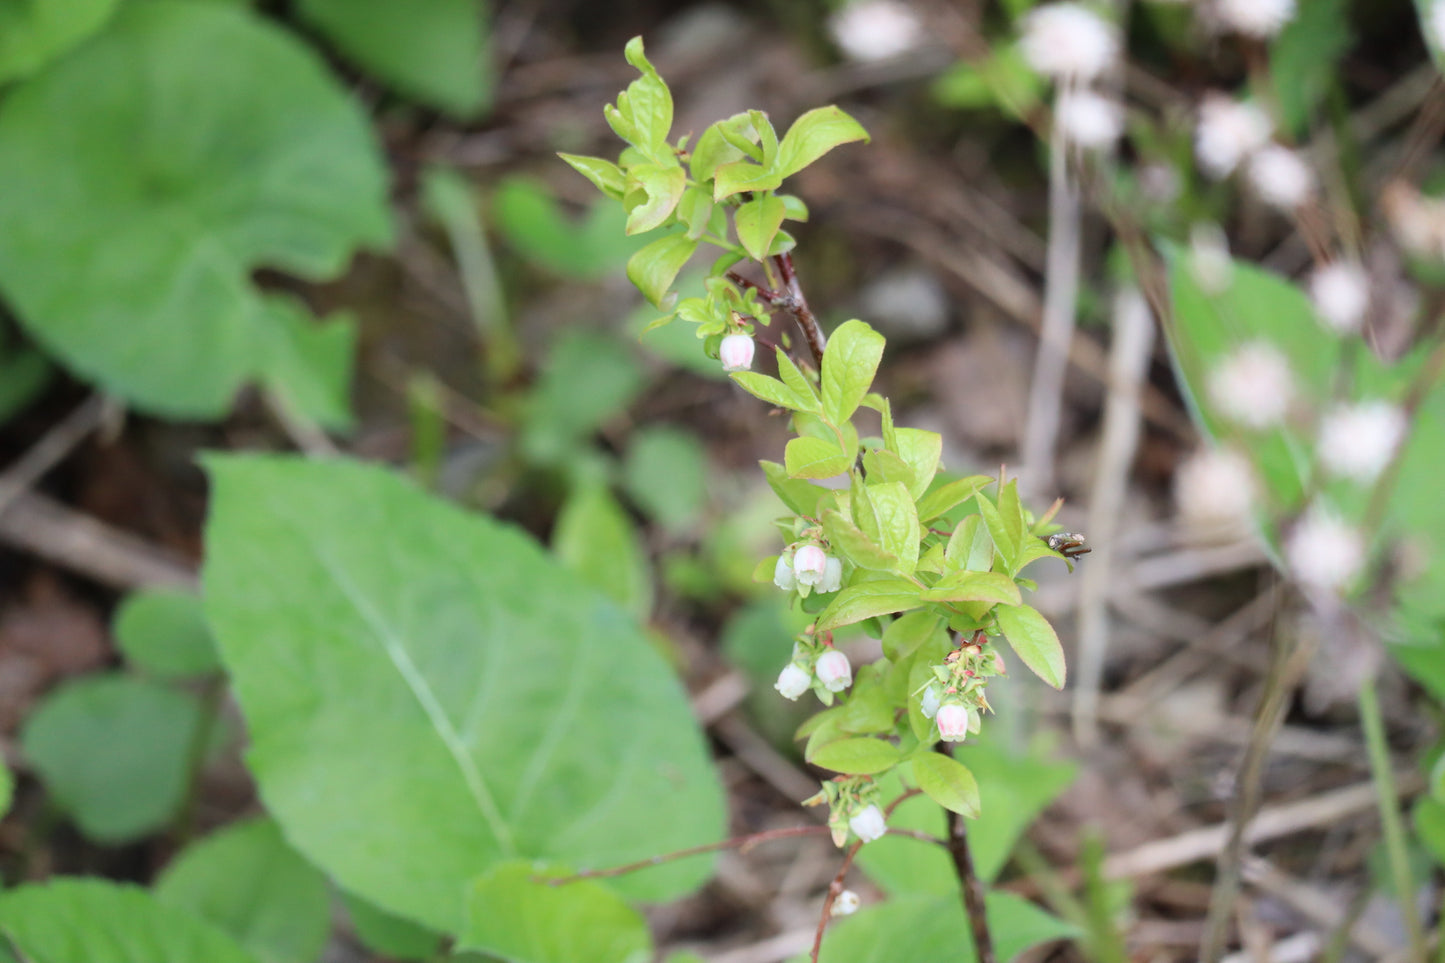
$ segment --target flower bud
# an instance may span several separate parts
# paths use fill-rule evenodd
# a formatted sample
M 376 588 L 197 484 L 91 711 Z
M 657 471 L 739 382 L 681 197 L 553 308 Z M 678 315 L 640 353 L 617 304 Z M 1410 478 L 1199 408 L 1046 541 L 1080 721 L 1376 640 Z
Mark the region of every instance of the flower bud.
M 810 688 L 812 683 L 812 677 L 802 668 L 796 664 L 790 662 L 781 672 L 775 685 L 775 689 L 784 697 L 790 700 L 795 700 Z
M 857 893 L 851 890 L 843 890 L 835 899 L 832 909 L 833 915 L 842 916 L 851 915 L 859 908 L 861 901 Z
M 818 591 L 825 593 L 838 591 L 841 587 L 842 577 L 842 563 L 840 559 L 828 555 L 823 575 L 817 586 Z
M 930 684 L 925 690 L 922 696 L 920 710 L 925 717 L 932 719 L 937 715 L 941 705 L 941 693 L 935 685 Z
M 798 547 L 793 560 L 793 568 L 796 580 L 800 585 L 817 586 L 825 574 L 828 558 L 821 548 L 815 545 L 809 544 Z
M 793 565 L 786 553 L 779 556 L 775 566 L 773 581 L 776 586 L 785 591 L 792 591 L 796 583 Z
M 724 337 L 719 346 L 719 356 L 724 372 L 732 372 L 749 370 L 753 359 L 755 346 L 752 337 L 746 334 L 736 333 Z
M 852 683 L 852 674 L 851 665 L 846 655 L 835 649 L 830 649 L 818 657 L 815 669 L 817 676 L 829 692 L 840 692 Z
M 942 741 L 961 742 L 968 736 L 971 712 L 967 707 L 959 704 L 950 704 L 939 707 L 935 719 Z
M 885 834 L 887 829 L 884 815 L 877 805 L 871 804 L 852 814 L 849 820 L 849 827 L 859 840 L 865 843 L 881 838 Z

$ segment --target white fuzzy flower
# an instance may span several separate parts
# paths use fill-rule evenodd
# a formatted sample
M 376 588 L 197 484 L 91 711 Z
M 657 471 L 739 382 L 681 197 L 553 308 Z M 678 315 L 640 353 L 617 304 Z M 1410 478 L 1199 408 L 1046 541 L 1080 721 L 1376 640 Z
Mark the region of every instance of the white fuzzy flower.
M 737 333 L 724 337 L 719 344 L 719 356 L 724 372 L 746 371 L 750 369 L 754 355 L 755 345 L 752 337 L 745 334 Z
M 1258 495 L 1258 485 L 1249 461 L 1235 450 L 1222 448 L 1209 448 L 1196 453 L 1180 465 L 1174 478 L 1175 499 L 1182 522 L 1191 533 L 1203 540 L 1231 540 L 1245 536 L 1253 529 L 1253 511 Z
M 1433 0 L 1425 14 L 1422 24 L 1426 38 L 1437 49 L 1445 50 L 1445 0 Z
M 818 678 L 828 691 L 836 693 L 848 687 L 852 682 L 852 671 L 850 662 L 845 654 L 835 649 L 829 649 L 818 657 L 815 669 Z
M 1274 143 L 1261 149 L 1248 160 L 1247 174 L 1251 185 L 1260 198 L 1270 205 L 1288 211 L 1297 208 L 1309 199 L 1315 188 L 1315 178 L 1311 169 L 1297 152 Z
M 1289 536 L 1285 546 L 1286 563 L 1293 577 L 1305 587 L 1323 592 L 1337 593 L 1351 582 L 1360 572 L 1365 560 L 1365 543 L 1360 533 L 1323 507 L 1315 505 L 1300 519 Z
M 961 742 L 966 738 L 971 727 L 972 713 L 967 707 L 957 704 L 948 704 L 940 707 L 935 716 L 935 721 L 938 727 L 942 741 Z
M 791 591 L 795 588 L 796 580 L 792 563 L 787 553 L 780 555 L 775 565 L 773 580 L 776 586 L 785 591 Z
M 871 804 L 852 814 L 849 820 L 849 827 L 861 842 L 867 843 L 882 837 L 886 832 L 886 821 L 884 815 L 877 805 Z
M 808 586 L 817 586 L 822 579 L 826 571 L 827 556 L 819 546 L 808 544 L 798 548 L 794 554 L 793 563 L 794 576 L 798 584 Z
M 847 5 L 829 18 L 828 28 L 839 49 L 850 59 L 857 61 L 872 61 L 885 59 L 905 53 L 919 45 L 923 35 L 922 26 L 917 16 L 906 4 L 890 0 L 862 0 Z
M 1277 348 L 1265 341 L 1253 341 L 1242 346 L 1224 360 L 1207 377 L 1207 388 L 1210 402 L 1221 415 L 1242 426 L 1255 429 L 1264 429 L 1280 424 L 1284 419 L 1294 395 L 1293 379 L 1287 359 Z
M 811 687 L 812 679 L 809 673 L 796 664 L 790 662 L 781 672 L 774 687 L 782 696 L 790 700 L 795 700 Z
M 1189 266 L 1194 279 L 1207 295 L 1218 297 L 1228 290 L 1233 280 L 1233 262 L 1224 231 L 1216 223 L 1206 221 L 1193 224 L 1190 233 L 1190 251 Z
M 843 890 L 835 899 L 832 910 L 833 914 L 839 916 L 851 915 L 857 911 L 861 904 L 861 900 L 857 893 L 851 890 Z
M 1082 5 L 1071 2 L 1059 2 L 1037 8 L 1026 17 L 1020 45 L 1025 60 L 1037 72 L 1053 77 L 1086 81 L 1096 77 L 1113 64 L 1119 56 L 1120 44 L 1116 28 Z
M 1202 102 L 1195 138 L 1195 153 L 1203 172 L 1212 178 L 1221 179 L 1227 176 L 1252 153 L 1265 146 L 1272 133 L 1271 125 L 1266 115 L 1253 104 L 1237 102 L 1221 95 L 1211 94 Z
M 1341 335 L 1358 331 L 1362 325 L 1368 309 L 1370 300 L 1369 279 L 1363 267 L 1354 262 L 1336 261 L 1318 268 L 1310 278 L 1309 293 L 1317 313 L 1330 329 Z
M 818 592 L 825 593 L 838 591 L 842 586 L 842 561 L 836 557 L 828 556 L 823 575 L 816 587 Z
M 1366 484 L 1374 481 L 1391 460 L 1405 435 L 1407 424 L 1405 414 L 1400 408 L 1383 401 L 1373 401 L 1337 408 L 1324 416 L 1320 429 L 1318 455 L 1322 466 L 1332 474 Z
M 1059 97 L 1054 120 L 1065 141 L 1087 150 L 1105 149 L 1113 145 L 1124 132 L 1124 115 L 1121 106 L 1115 101 L 1087 90 L 1069 90 Z
M 1294 17 L 1296 9 L 1295 0 L 1215 0 L 1214 15 L 1221 25 L 1240 34 L 1263 40 L 1275 36 Z

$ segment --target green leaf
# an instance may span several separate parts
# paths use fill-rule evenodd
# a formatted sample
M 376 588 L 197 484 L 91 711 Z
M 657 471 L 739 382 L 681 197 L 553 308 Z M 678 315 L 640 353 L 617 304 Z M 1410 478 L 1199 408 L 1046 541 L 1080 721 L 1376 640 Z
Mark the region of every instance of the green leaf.
M 984 475 L 973 475 L 946 483 L 929 492 L 918 500 L 918 513 L 921 522 L 925 524 L 945 514 L 958 505 L 966 501 L 992 482 L 992 477 Z
M 677 429 L 660 426 L 640 429 L 631 438 L 626 451 L 623 474 L 627 494 L 645 512 L 669 531 L 683 531 L 696 525 L 706 502 L 709 471 L 706 452 L 696 436 Z
M 620 200 L 625 192 L 626 184 L 626 174 L 615 164 L 602 158 L 558 152 L 558 157 L 589 180 L 606 196 L 615 200 Z
M 745 155 L 743 151 L 732 145 L 722 132 L 726 126 L 735 137 L 744 136 L 744 132 L 751 130 L 751 122 L 747 113 L 740 113 L 709 126 L 698 139 L 691 150 L 689 164 L 694 181 L 701 183 L 711 180 L 718 166 L 742 159 Z
M 920 594 L 923 601 L 983 601 L 1017 605 L 1021 604 L 1021 596 L 1017 585 L 1012 578 L 1001 573 L 961 570 L 950 574 Z
M 654 306 L 660 306 L 681 269 L 696 250 L 699 242 L 679 233 L 664 236 L 642 248 L 628 260 L 626 270 L 628 278 Z
M 969 818 L 976 818 L 980 812 L 979 788 L 974 776 L 966 766 L 947 755 L 929 751 L 912 756 L 910 760 L 919 786 L 932 800 L 947 809 Z
M 847 774 L 872 775 L 886 771 L 897 765 L 901 757 L 898 748 L 893 743 L 877 738 L 860 737 L 842 739 L 826 743 L 812 751 L 807 760 L 819 767 Z
M 810 402 L 801 398 L 790 388 L 779 380 L 757 372 L 736 372 L 731 374 L 732 379 L 742 388 L 759 399 L 779 407 L 792 410 L 807 411 L 811 410 Z
M 766 259 L 775 236 L 781 227 L 785 214 L 785 206 L 779 198 L 771 194 L 765 194 L 740 206 L 733 215 L 738 239 L 751 258 L 760 261 Z
M 999 604 L 995 611 L 999 625 L 1013 650 L 1028 667 L 1045 682 L 1057 689 L 1061 689 L 1065 683 L 1066 668 L 1061 644 L 1054 629 L 1041 613 L 1026 605 Z
M 1270 45 L 1269 60 L 1270 85 L 1286 130 L 1296 139 L 1306 135 L 1312 120 L 1325 100 L 1338 73 L 1340 59 L 1353 44 L 1347 0 L 1310 0 L 1302 5 Z
M 821 413 L 821 401 L 815 386 L 781 347 L 775 351 L 780 379 L 800 398 L 809 399 L 809 405 L 805 410 L 815 414 Z
M 594 880 L 580 880 L 557 886 L 536 877 L 536 869 L 527 862 L 508 862 L 493 869 L 473 882 L 467 896 L 467 922 L 457 942 L 460 949 L 482 952 L 515 963 L 644 963 L 653 959 L 652 941 L 644 918 L 610 890 Z
M 324 949 L 330 929 L 330 897 L 326 879 L 287 844 L 272 819 L 261 817 L 233 823 L 184 849 L 165 870 L 155 887 L 156 898 L 162 903 L 188 911 L 222 929 L 250 951 L 260 963 L 297 963 L 316 960 Z
M 183 678 L 215 674 L 222 670 L 209 627 L 205 620 L 201 599 L 195 593 L 166 589 L 151 589 L 136 592 L 127 597 L 116 614 L 112 630 L 119 648 L 130 665 L 159 678 Z
M 845 588 L 836 596 L 820 616 L 817 625 L 819 631 L 835 628 L 878 616 L 896 613 L 918 605 L 918 588 L 907 580 L 894 578 L 859 583 Z
M 796 514 L 814 518 L 819 517 L 819 504 L 820 500 L 831 495 L 830 490 L 812 484 L 804 480 L 789 478 L 785 467 L 774 462 L 761 460 L 760 464 L 769 485 L 785 505 Z
M 15 780 L 12 770 L 0 759 L 0 817 L 8 814 L 14 799 Z
M 214 963 L 258 963 L 223 931 L 183 910 L 163 904 L 140 887 L 100 880 L 56 877 L 44 884 L 27 884 L 0 894 L 0 932 L 4 932 L 8 947 L 18 952 L 27 963 Z
M 612 274 L 647 243 L 647 239 L 625 235 L 626 214 L 619 205 L 601 198 L 591 205 L 580 221 L 566 214 L 547 184 L 526 175 L 510 175 L 498 183 L 491 197 L 491 221 L 510 247 L 532 263 L 569 278 L 598 278 Z M 462 231 L 475 235 L 480 211 L 474 187 L 451 172 L 438 176 L 437 172 L 426 180 L 428 204 L 439 212 L 445 199 L 447 215 L 442 219 L 460 255 Z M 485 235 L 473 239 L 479 257 L 489 257 L 484 248 Z M 488 314 L 502 319 L 503 305 L 489 306 Z
M 836 442 L 831 443 L 818 438 L 805 436 L 791 439 L 785 447 L 785 465 L 788 475 L 793 478 L 810 479 L 829 478 L 846 472 L 853 465 L 853 453 L 839 450 Z
M 920 610 L 902 616 L 890 624 L 884 633 L 881 641 L 885 657 L 896 663 L 910 655 L 926 642 L 935 637 L 942 627 L 942 620 L 932 612 Z
M 824 354 L 821 371 L 821 385 L 824 413 L 832 423 L 840 425 L 849 419 L 867 393 L 882 356 L 885 339 L 864 322 L 857 320 L 850 320 L 839 326 L 829 339 Z
M 682 167 L 650 164 L 641 164 L 629 168 L 625 200 L 629 206 L 626 233 L 632 235 L 644 233 L 660 226 L 669 220 L 682 198 L 686 187 L 686 175 Z M 633 204 L 633 196 L 640 193 L 641 197 Z
M 8 3 L 0 8 L 0 83 L 28 75 L 71 48 L 103 26 L 117 6 L 117 0 L 27 0 L 19 3 Z
M 1011 480 L 1000 489 L 997 505 L 998 513 L 1008 536 L 1009 544 L 1014 546 L 1011 555 L 1016 560 L 1028 527 L 1018 493 L 1016 480 Z
M 400 917 L 387 913 L 355 895 L 342 891 L 341 895 L 357 939 L 368 949 L 387 958 L 425 963 L 437 955 L 442 938 L 439 934 Z
M 1010 524 L 1004 519 L 1000 509 L 980 491 L 975 497 L 975 501 L 996 549 L 1009 567 L 1010 572 L 1015 570 L 1015 561 L 1019 548 L 1017 542 L 1010 533 Z
M 899 566 L 899 559 L 884 549 L 838 512 L 829 510 L 824 512 L 821 519 L 825 535 L 833 546 L 839 549 L 856 566 L 874 571 L 895 572 Z
M 257 268 L 270 268 L 318 281 L 339 275 L 356 248 L 390 243 L 386 174 L 367 115 L 296 36 L 240 6 L 161 1 L 124 5 L 109 27 L 87 45 L 84 56 L 64 58 L 8 95 L 0 107 L 0 179 L 27 187 L 0 195 L 0 288 L 34 338 L 72 370 L 147 412 L 174 418 L 216 418 L 226 413 L 241 385 L 265 376 L 274 362 L 272 308 L 251 279 Z
M 539 378 L 527 399 L 521 445 L 527 460 L 546 465 L 565 463 L 582 439 L 627 408 L 643 386 L 644 375 L 634 351 L 615 337 L 575 328 L 565 329 L 551 346 Z
M 906 487 L 900 482 L 867 485 L 868 499 L 873 508 L 878 524 L 880 544 L 884 550 L 899 559 L 899 570 L 905 574 L 911 574 L 917 566 L 920 537 L 920 529 L 913 500 Z
M 552 535 L 552 546 L 559 560 L 642 622 L 650 615 L 653 603 L 653 583 L 650 567 L 638 532 L 630 519 L 604 485 L 583 484 L 571 494 L 559 512 Z
M 899 963 L 903 961 L 945 961 L 949 963 L 974 963 L 978 958 L 971 941 L 971 928 L 956 890 L 951 895 L 907 897 L 865 908 L 839 921 L 823 941 L 818 963 Z M 1020 897 L 1004 892 L 989 892 L 985 898 L 985 911 L 994 940 L 995 957 L 1000 961 L 1011 961 L 1029 947 L 1078 935 L 1075 928 Z M 880 840 L 862 848 L 862 853 L 884 841 Z
M 897 453 L 912 470 L 914 479 L 909 484 L 909 493 L 916 502 L 924 497 L 936 476 L 942 453 L 942 436 L 937 432 L 908 428 L 895 429 Z
M 175 815 L 183 800 L 201 710 L 196 698 L 158 682 L 116 672 L 71 680 L 52 692 L 27 720 L 20 739 L 25 754 L 57 802 L 90 838 L 108 845 L 135 840 L 165 826 Z
M 351 60 L 405 96 L 440 109 L 456 119 L 475 119 L 489 107 L 494 92 L 487 21 L 483 0 L 430 0 L 422 4 L 399 4 L 391 0 L 300 0 L 296 8 L 300 18 L 320 31 Z
M 855 141 L 870 141 L 869 135 L 858 122 L 835 106 L 827 106 L 810 110 L 798 118 L 787 131 L 778 149 L 776 167 L 781 177 L 790 176 L 812 163 L 836 146 Z
M 266 805 L 293 845 L 345 889 L 386 910 L 445 933 L 461 931 L 468 882 L 509 859 L 558 859 L 586 865 L 613 865 L 717 839 L 723 823 L 722 797 L 688 701 L 678 681 L 633 621 L 519 531 L 431 497 L 388 471 L 352 463 L 263 456 L 208 458 L 213 494 L 203 580 L 207 611 L 252 741 L 247 760 Z M 617 889 L 635 898 L 658 900 L 678 895 L 703 880 L 708 860 L 661 865 L 617 881 Z M 357 846 L 356 826 L 366 826 L 366 846 Z
M 625 58 L 641 74 L 618 98 L 617 105 L 604 107 L 604 116 L 617 135 L 627 141 L 654 163 L 666 165 L 677 163 L 667 141 L 673 117 L 673 103 L 668 87 L 645 57 L 642 37 L 631 38 L 625 49 Z
M 1415 832 L 1426 850 L 1438 865 L 1445 866 L 1445 804 L 1429 796 L 1424 796 L 1417 800 L 1412 810 L 1412 821 Z
M 348 431 L 353 425 L 350 395 L 357 334 L 354 320 L 346 313 L 335 314 L 318 323 L 302 303 L 290 297 L 270 296 L 264 299 L 270 322 L 261 329 L 268 335 L 260 381 L 290 418 L 300 424 L 313 425 L 336 431 Z
M 710 192 L 700 185 L 693 185 L 686 188 L 679 202 L 676 213 L 678 218 L 686 227 L 686 236 L 690 239 L 698 240 L 710 229 L 714 207 Z

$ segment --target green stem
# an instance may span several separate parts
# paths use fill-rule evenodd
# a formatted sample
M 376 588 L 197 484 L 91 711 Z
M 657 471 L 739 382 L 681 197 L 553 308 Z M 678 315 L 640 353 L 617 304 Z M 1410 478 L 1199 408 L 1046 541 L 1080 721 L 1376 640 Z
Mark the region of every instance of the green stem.
M 1367 679 L 1361 686 L 1358 698 L 1361 721 L 1374 782 L 1388 860 L 1395 890 L 1408 931 L 1410 946 L 1410 959 L 1422 963 L 1426 960 L 1426 945 L 1420 919 L 1412 896 L 1413 884 L 1404 834 L 1383 723 L 1373 679 Z

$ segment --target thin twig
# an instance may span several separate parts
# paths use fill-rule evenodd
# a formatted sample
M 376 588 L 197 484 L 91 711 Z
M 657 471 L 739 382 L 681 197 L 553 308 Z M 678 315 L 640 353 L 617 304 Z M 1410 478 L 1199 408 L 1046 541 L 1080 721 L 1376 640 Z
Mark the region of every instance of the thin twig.
M 65 458 L 92 432 L 104 421 L 108 405 L 106 400 L 101 394 L 94 394 L 55 425 L 0 476 L 0 514 L 4 513 L 14 499 L 41 479 L 48 471 Z
M 815 363 L 821 372 L 826 340 L 816 319 L 810 309 L 797 277 L 790 252 L 773 256 L 772 260 L 777 268 L 787 296 L 783 305 L 792 315 L 802 331 L 805 339 L 813 355 Z
M 986 913 L 984 886 L 975 869 L 968 842 L 965 818 L 959 814 L 949 810 L 949 851 L 961 884 L 964 907 L 969 920 L 979 963 L 997 963 Z
M 849 846 L 842 865 L 829 885 L 824 901 L 810 956 L 810 963 L 818 963 L 822 941 L 836 898 L 843 890 L 843 882 L 857 853 L 863 844 L 860 840 Z
M 614 867 L 599 869 L 581 870 L 569 876 L 545 879 L 550 885 L 559 886 L 585 879 L 608 878 L 620 876 L 688 857 L 731 849 L 746 850 L 763 843 L 784 839 L 811 836 L 829 835 L 830 831 L 827 826 L 811 825 L 770 830 L 670 852 Z

